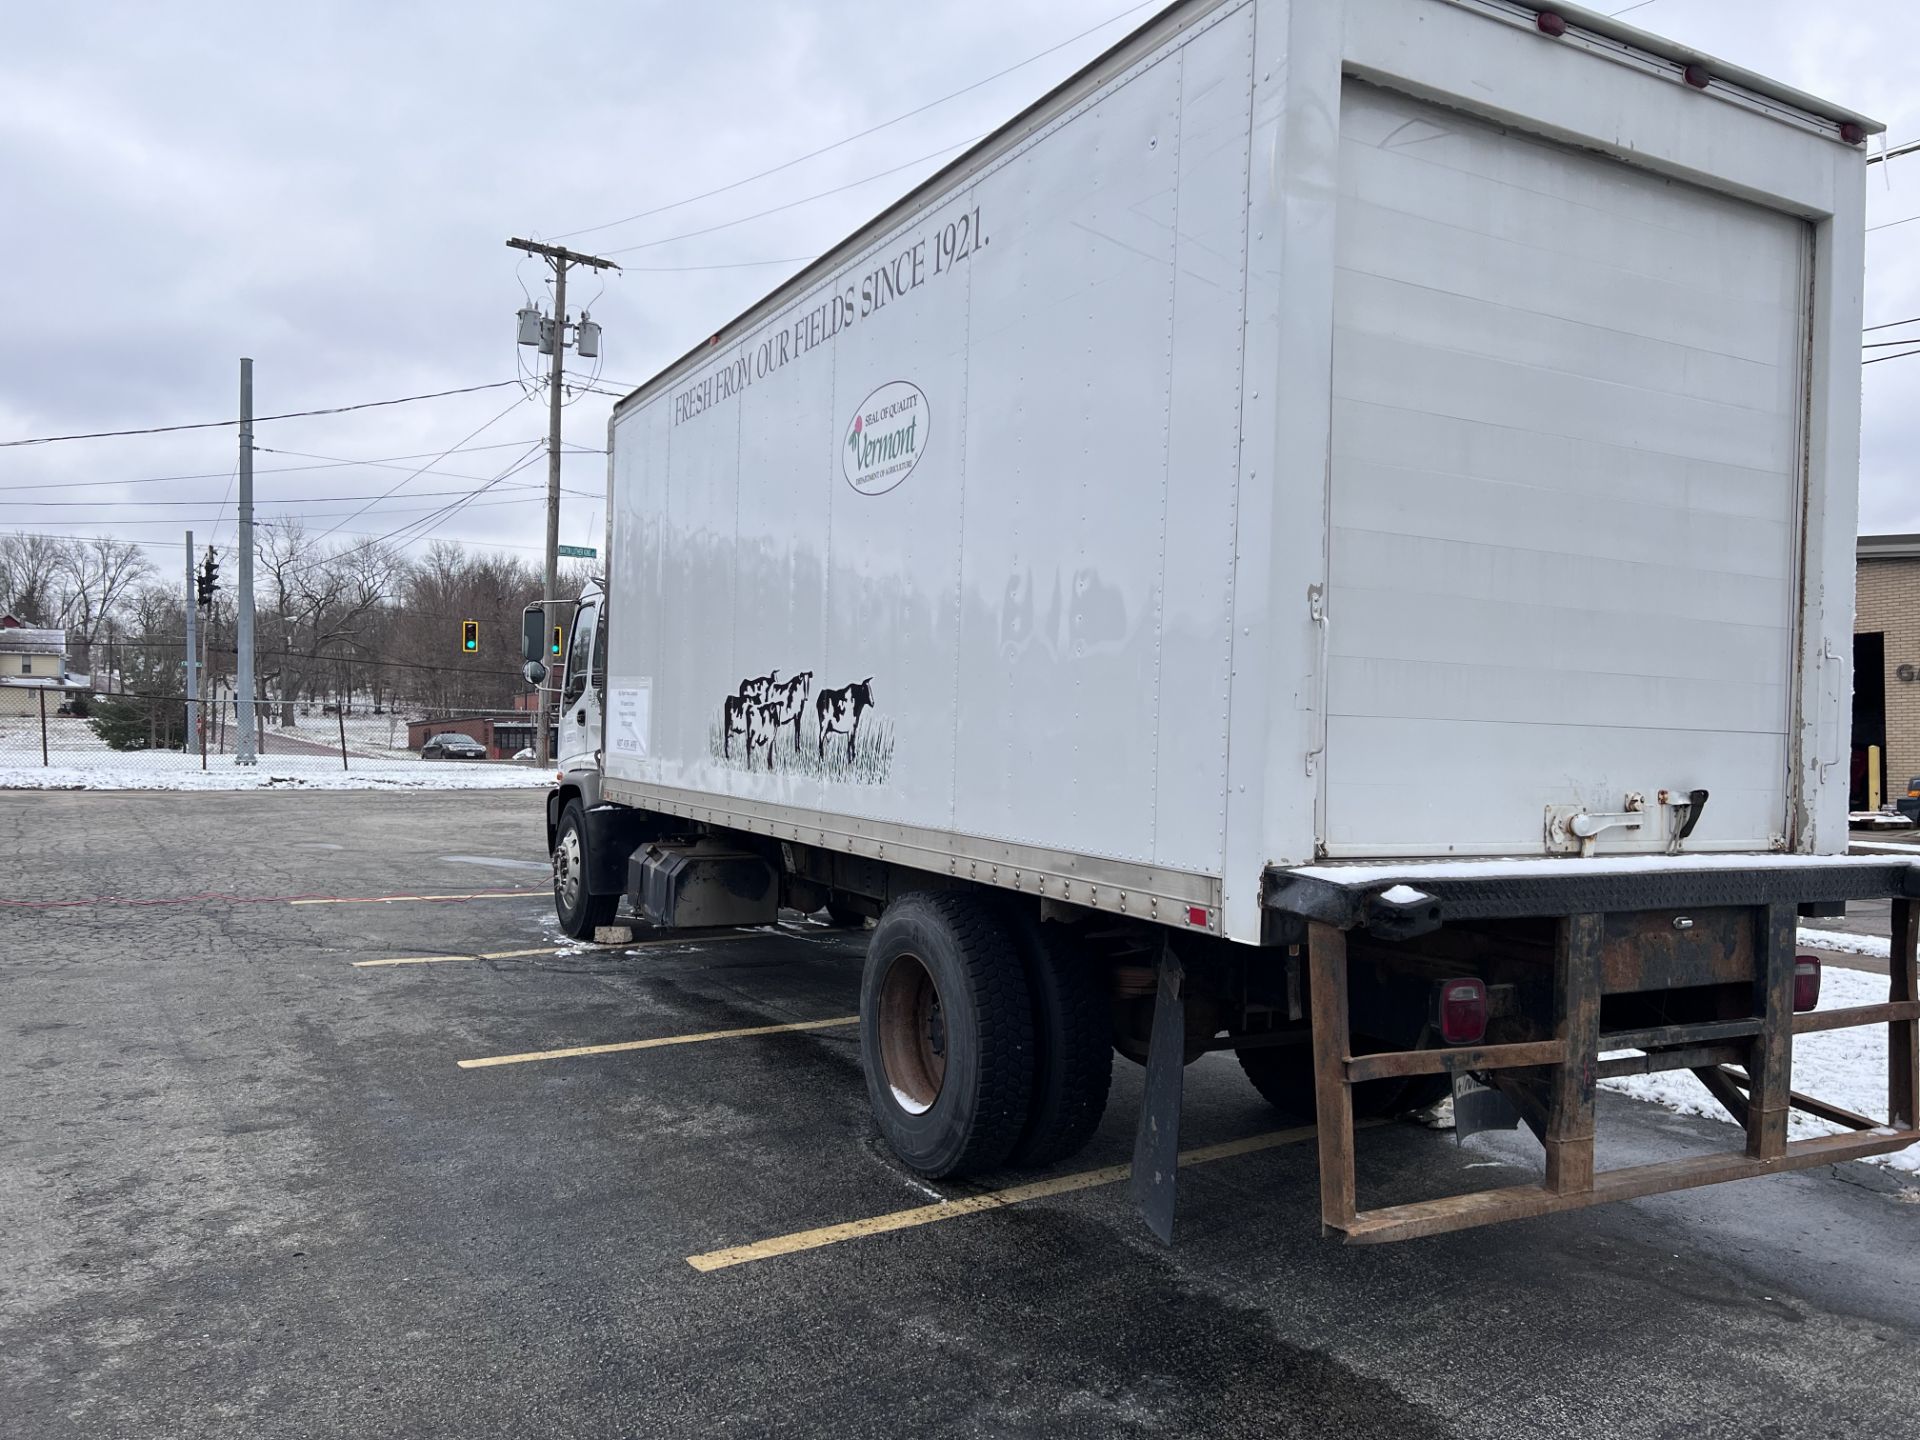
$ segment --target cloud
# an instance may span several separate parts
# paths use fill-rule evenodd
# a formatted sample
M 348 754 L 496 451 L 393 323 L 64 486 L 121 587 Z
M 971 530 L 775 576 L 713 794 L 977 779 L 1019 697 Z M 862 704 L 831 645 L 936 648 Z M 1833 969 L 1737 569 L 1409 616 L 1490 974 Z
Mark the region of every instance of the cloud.
M 294 8 L 129 3 L 12 9 L 0 23 L 0 187 L 14 219 L 9 317 L 17 343 L 0 356 L 0 424 L 9 435 L 217 418 L 234 407 L 238 356 L 253 355 L 261 411 L 352 401 L 505 378 L 532 355 L 512 345 L 512 314 L 545 273 L 504 246 L 508 234 L 559 234 L 690 196 L 882 121 L 1115 15 L 1126 0 L 1067 0 L 1044 9 L 925 0 L 905 36 L 898 4 L 866 0 L 708 7 L 583 3 L 553 12 L 495 3 L 402 7 L 361 0 Z M 626 254 L 634 270 L 571 291 L 605 326 L 605 375 L 641 381 L 774 285 L 783 268 L 697 269 L 818 253 L 933 168 L 932 162 L 739 226 Z M 1889 120 L 1896 140 L 1920 135 L 1905 59 L 1920 42 L 1920 15 L 1891 0 L 1836 9 L 1781 1 L 1657 0 L 1631 19 Z M 0 452 L 0 486 L 206 473 L 223 478 L 72 491 L 103 501 L 99 509 L 21 509 L 0 489 L 0 522 L 156 539 L 224 515 L 236 438 L 225 431 Z M 1151 12 L 1141 10 L 1089 39 L 916 119 L 747 187 L 579 239 L 609 251 L 698 230 L 867 177 L 1001 122 Z M 358 458 L 432 452 L 453 443 L 507 403 L 493 394 L 262 428 L 263 445 Z M 1904 473 L 1915 438 L 1906 389 L 1920 378 L 1919 358 L 1869 368 L 1863 441 L 1863 524 L 1920 530 L 1920 495 Z M 1920 316 L 1920 224 L 1876 233 L 1869 243 L 1868 319 Z M 381 492 L 404 473 L 377 469 L 264 474 L 260 506 L 328 514 L 355 506 L 301 498 Z M 537 494 L 513 504 L 472 509 L 436 531 L 536 553 L 542 532 Z M 1872 183 L 1875 221 L 1920 212 L 1920 156 Z M 367 536 L 404 524 L 408 492 L 456 484 L 424 476 L 343 530 Z M 609 402 L 589 395 L 566 412 L 570 440 L 600 446 Z M 568 499 L 562 538 L 593 544 L 602 524 L 597 500 Z M 545 416 L 532 404 L 492 426 L 476 443 L 540 436 Z M 600 490 L 604 461 L 585 454 L 566 461 L 570 489 Z M 449 461 L 447 468 L 487 476 L 515 452 L 487 451 Z M 134 508 L 161 498 L 204 500 L 204 507 Z

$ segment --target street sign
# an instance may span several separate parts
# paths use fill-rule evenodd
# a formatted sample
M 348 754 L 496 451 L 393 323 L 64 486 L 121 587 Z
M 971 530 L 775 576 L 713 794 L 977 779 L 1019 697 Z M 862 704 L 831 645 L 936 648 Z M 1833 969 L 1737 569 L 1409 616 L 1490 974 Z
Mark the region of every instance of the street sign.
M 562 544 L 557 547 L 557 554 L 561 557 L 593 559 L 597 557 L 597 549 L 593 547 L 576 546 Z

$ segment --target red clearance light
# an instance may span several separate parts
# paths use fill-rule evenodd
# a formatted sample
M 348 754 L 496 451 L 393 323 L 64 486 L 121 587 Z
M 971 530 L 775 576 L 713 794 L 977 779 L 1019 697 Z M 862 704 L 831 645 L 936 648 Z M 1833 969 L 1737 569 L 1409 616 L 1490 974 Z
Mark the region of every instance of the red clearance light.
M 1567 29 L 1567 21 L 1560 15 L 1550 11 L 1540 11 L 1536 17 L 1536 26 L 1542 33 L 1555 38 L 1563 36 Z
M 1818 957 L 1810 955 L 1799 955 L 1795 957 L 1794 972 L 1793 1007 L 1796 1012 L 1808 1012 L 1817 1008 L 1821 983 L 1821 962 Z
M 1852 145 L 1859 145 L 1864 144 L 1866 137 L 1865 128 L 1856 122 L 1848 121 L 1842 123 L 1840 127 L 1840 136 L 1845 143 Z
M 1684 67 L 1683 77 L 1690 86 L 1703 89 L 1709 85 L 1711 77 L 1705 67 L 1696 63 L 1690 63 Z
M 1444 980 L 1439 985 L 1437 1014 L 1438 1026 L 1443 1042 L 1449 1045 L 1477 1044 L 1485 1037 L 1487 1014 L 1487 989 L 1484 982 L 1475 977 Z

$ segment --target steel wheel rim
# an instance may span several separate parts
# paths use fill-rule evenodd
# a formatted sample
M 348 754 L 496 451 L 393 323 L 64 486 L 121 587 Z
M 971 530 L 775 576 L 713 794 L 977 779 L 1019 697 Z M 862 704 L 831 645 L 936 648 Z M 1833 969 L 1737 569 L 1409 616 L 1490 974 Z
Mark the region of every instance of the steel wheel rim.
M 893 958 L 881 984 L 878 1011 L 878 1035 L 882 1068 L 895 1104 L 909 1114 L 924 1114 L 937 1101 L 944 1082 L 948 1055 L 946 1022 L 937 986 L 923 960 L 909 952 Z
M 556 894 L 564 910 L 571 911 L 577 903 L 581 881 L 582 860 L 580 840 L 577 830 L 569 828 L 562 833 L 554 852 L 554 879 Z

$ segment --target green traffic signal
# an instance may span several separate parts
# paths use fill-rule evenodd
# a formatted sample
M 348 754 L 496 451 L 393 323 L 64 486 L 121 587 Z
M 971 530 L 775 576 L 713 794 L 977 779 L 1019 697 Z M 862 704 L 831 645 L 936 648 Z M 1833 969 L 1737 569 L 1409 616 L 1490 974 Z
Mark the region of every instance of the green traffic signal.
M 478 622 L 473 620 L 465 620 L 462 625 L 462 648 L 464 652 L 472 653 L 477 651 L 479 647 L 479 639 Z
M 563 630 L 561 626 L 555 625 L 552 632 L 551 655 L 558 658 L 562 653 L 563 645 Z

